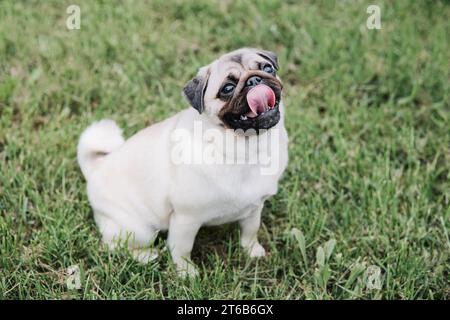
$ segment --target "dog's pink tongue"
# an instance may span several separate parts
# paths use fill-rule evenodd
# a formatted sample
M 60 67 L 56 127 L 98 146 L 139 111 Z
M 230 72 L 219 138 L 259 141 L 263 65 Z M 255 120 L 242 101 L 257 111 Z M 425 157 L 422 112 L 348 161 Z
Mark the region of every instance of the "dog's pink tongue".
M 251 110 L 247 115 L 249 117 L 255 117 L 260 114 L 269 109 L 273 108 L 275 105 L 275 95 L 272 89 L 268 86 L 263 84 L 259 84 L 251 89 L 247 94 L 247 101 L 249 106 Z

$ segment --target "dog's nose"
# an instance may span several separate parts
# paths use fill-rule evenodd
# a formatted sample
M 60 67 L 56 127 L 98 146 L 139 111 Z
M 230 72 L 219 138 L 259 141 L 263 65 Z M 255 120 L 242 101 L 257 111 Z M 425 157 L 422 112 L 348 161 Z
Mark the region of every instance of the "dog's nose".
M 261 83 L 262 81 L 261 77 L 257 76 L 253 76 L 249 78 L 246 82 L 246 86 L 249 87 L 253 87 Z

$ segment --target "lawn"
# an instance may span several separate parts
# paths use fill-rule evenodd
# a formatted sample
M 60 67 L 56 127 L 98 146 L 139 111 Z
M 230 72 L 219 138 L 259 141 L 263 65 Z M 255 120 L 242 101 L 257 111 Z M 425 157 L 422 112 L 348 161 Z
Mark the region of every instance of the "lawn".
M 450 3 L 446 1 L 175 1 L 169 0 L 135 1 L 7 1 L 0 1 L 0 299 L 264 299 L 450 299 L 450 290 Z M 220 54 L 244 46 L 258 47 L 277 52 L 280 63 L 279 73 L 285 87 L 286 123 L 290 138 L 290 161 L 276 196 L 266 203 L 260 237 L 269 255 L 264 260 L 252 261 L 238 248 L 239 231 L 236 224 L 201 229 L 192 255 L 201 272 L 198 280 L 179 280 L 165 248 L 165 234 L 156 242 L 163 254 L 150 265 L 137 264 L 125 250 L 110 252 L 102 248 L 87 198 L 84 180 L 76 162 L 76 146 L 79 135 L 89 123 L 105 117 L 115 119 L 128 136 L 189 106 L 181 95 L 181 88 L 197 71 Z M 81 29 L 68 31 L 66 7 L 75 3 L 81 8 Z M 368 5 L 377 3 L 381 8 L 381 30 L 366 28 Z M 76 265 L 80 270 L 80 289 L 68 288 L 68 267 Z

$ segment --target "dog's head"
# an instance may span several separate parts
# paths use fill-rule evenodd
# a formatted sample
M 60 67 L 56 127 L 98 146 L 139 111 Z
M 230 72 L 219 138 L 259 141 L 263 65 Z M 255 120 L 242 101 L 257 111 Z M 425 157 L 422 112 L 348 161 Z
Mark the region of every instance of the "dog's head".
M 281 98 L 282 85 L 276 74 L 278 67 L 277 57 L 273 52 L 249 48 L 244 48 L 225 54 L 210 64 L 201 68 L 196 77 L 187 83 L 183 90 L 184 95 L 192 106 L 200 113 L 204 113 L 216 123 L 232 129 L 253 129 L 258 130 L 271 128 L 279 122 L 280 118 L 279 106 Z

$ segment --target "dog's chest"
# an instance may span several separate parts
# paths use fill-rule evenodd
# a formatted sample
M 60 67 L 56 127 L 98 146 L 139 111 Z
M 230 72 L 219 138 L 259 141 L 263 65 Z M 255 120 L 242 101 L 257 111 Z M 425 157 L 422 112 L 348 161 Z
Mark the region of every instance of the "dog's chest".
M 216 164 L 209 163 L 193 164 L 181 164 L 176 167 L 170 199 L 175 210 L 185 214 L 198 217 L 204 224 L 215 225 L 234 221 L 244 218 L 261 207 L 265 199 L 277 192 L 278 181 L 287 164 L 287 134 L 282 127 L 270 134 L 241 139 L 246 141 L 246 149 L 240 150 L 236 147 L 237 154 L 234 163 L 229 163 L 220 162 Z M 223 146 L 218 143 L 212 142 L 207 144 L 208 150 L 217 155 L 223 152 Z M 258 139 L 257 143 L 251 143 Z
M 278 177 L 261 175 L 259 167 L 255 166 L 245 166 L 244 168 L 236 166 L 224 166 L 221 168 L 209 168 L 202 172 L 202 178 L 197 180 L 196 185 L 198 188 L 199 194 L 191 198 L 197 200 L 191 205 L 197 208 L 197 215 L 201 216 L 205 224 L 212 225 L 216 225 L 234 221 L 241 219 L 249 215 L 253 211 L 260 207 L 265 198 L 276 193 L 278 180 Z

